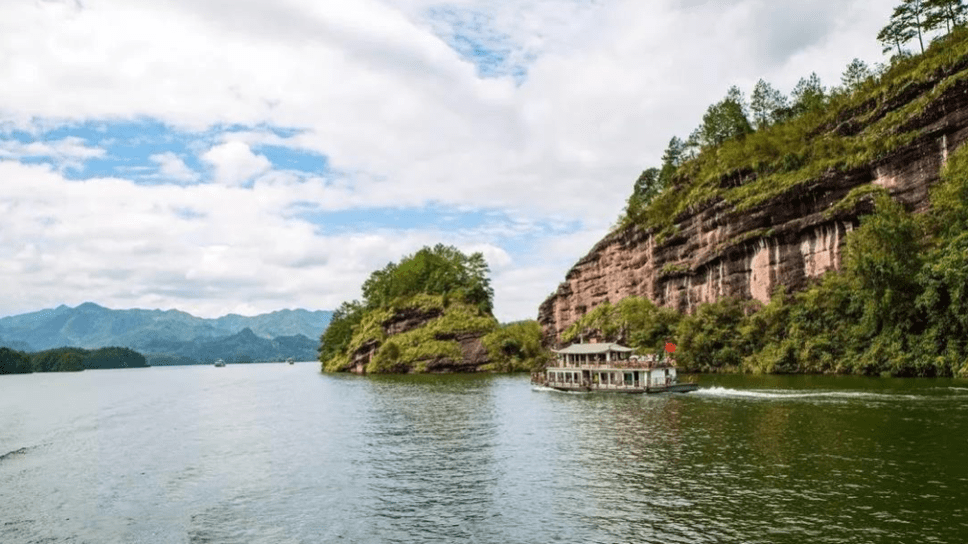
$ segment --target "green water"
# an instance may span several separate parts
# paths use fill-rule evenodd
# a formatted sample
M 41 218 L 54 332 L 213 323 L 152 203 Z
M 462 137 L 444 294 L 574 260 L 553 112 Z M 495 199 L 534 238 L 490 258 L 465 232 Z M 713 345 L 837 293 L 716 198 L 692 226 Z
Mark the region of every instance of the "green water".
M 320 375 L 316 364 L 223 367 L 176 367 L 0 377 L 0 542 L 276 542 L 440 542 L 521 543 L 580 542 L 783 542 L 968 542 L 968 381 L 805 377 L 700 376 L 700 391 L 683 395 L 574 394 L 532 389 L 526 376 L 457 376 L 369 377 Z

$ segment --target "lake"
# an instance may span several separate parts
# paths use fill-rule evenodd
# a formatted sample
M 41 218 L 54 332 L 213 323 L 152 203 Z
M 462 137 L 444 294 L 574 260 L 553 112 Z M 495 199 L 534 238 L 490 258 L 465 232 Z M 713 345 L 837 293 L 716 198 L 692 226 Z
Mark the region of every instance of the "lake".
M 624 395 L 563 393 L 533 389 L 525 375 L 363 376 L 321 375 L 317 363 L 174 367 L 0 376 L 0 543 L 149 543 L 354 543 L 415 542 L 532 543 L 573 542 L 629 543 L 965 542 L 968 538 L 968 380 L 882 378 L 699 376 L 700 391 L 683 395 Z

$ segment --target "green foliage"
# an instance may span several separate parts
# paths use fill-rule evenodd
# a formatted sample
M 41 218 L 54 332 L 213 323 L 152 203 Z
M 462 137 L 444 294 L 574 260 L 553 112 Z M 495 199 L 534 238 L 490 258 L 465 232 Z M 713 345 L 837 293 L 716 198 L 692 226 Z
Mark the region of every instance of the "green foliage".
M 431 248 L 425 247 L 414 254 L 404 257 L 399 264 L 390 262 L 384 269 L 373 272 L 363 285 L 363 304 L 366 308 L 385 307 L 399 299 L 421 294 L 441 295 L 446 294 L 455 295 L 470 303 L 475 304 L 484 312 L 491 312 L 493 293 L 488 276 L 489 268 L 482 254 L 478 252 L 467 256 L 454 247 L 439 244 Z
M 616 342 L 628 345 L 643 353 L 659 351 L 666 340 L 672 337 L 681 316 L 675 310 L 657 306 L 647 298 L 631 296 L 614 305 L 607 302 L 603 302 L 587 313 L 569 327 L 562 335 L 561 340 L 566 343 L 594 337 L 607 342 Z
M 955 26 L 964 24 L 968 13 L 968 6 L 964 5 L 961 0 L 924 0 L 923 3 L 926 11 L 925 20 L 925 27 L 927 31 L 939 29 L 943 26 L 949 34 Z
M 464 303 L 453 303 L 438 317 L 432 319 L 422 326 L 394 335 L 381 344 L 366 370 L 370 373 L 379 372 L 398 372 L 419 371 L 418 364 L 436 360 L 447 359 L 459 362 L 463 356 L 459 343 L 453 339 L 462 334 L 485 334 L 497 328 L 497 322 L 493 317 L 481 313 L 478 307 Z M 404 311 L 409 308 L 399 308 Z
M 367 373 L 400 373 L 425 371 L 428 362 L 443 360 L 459 361 L 464 357 L 456 337 L 463 335 L 485 335 L 497 328 L 497 321 L 488 313 L 482 312 L 479 306 L 465 301 L 461 298 L 446 301 L 447 295 L 416 294 L 412 296 L 397 299 L 389 306 L 361 310 L 359 322 L 353 327 L 351 336 L 344 348 L 322 361 L 322 371 L 335 372 L 347 370 L 351 364 L 353 355 L 360 350 L 375 350 L 365 369 Z M 414 318 L 422 323 L 407 331 L 391 335 L 386 332 L 393 323 Z
M 142 368 L 148 366 L 145 356 L 131 349 L 122 347 L 107 347 L 94 350 L 87 353 L 83 358 L 83 368 L 88 369 L 131 368 Z
M 5 347 L 0 347 L 0 374 L 11 374 L 28 373 L 32 372 L 30 357 L 26 353 L 18 351 Z
M 34 353 L 29 355 L 31 369 L 36 372 L 76 371 L 90 369 L 135 368 L 147 367 L 147 362 L 145 356 L 129 348 L 117 347 L 106 347 L 93 350 L 71 347 L 64 347 Z
M 55 371 L 62 372 L 75 372 L 84 370 L 82 362 L 82 356 L 75 353 L 67 352 L 61 354 L 56 366 Z
M 751 95 L 750 107 L 755 128 L 759 130 L 781 121 L 787 117 L 788 107 L 787 98 L 778 90 L 761 78 L 756 84 Z
M 867 64 L 858 58 L 854 58 L 848 65 L 841 77 L 841 83 L 846 91 L 851 92 L 859 88 L 874 76 Z
M 720 145 L 726 141 L 746 135 L 753 131 L 746 114 L 746 107 L 742 93 L 738 87 L 734 86 L 728 90 L 727 95 L 723 100 L 709 107 L 703 117 L 702 124 L 693 134 L 692 139 L 696 141 L 702 149 Z
M 752 105 L 753 119 L 759 129 L 742 137 L 730 139 L 690 157 L 685 151 L 679 155 L 681 162 L 673 169 L 670 182 L 649 203 L 631 208 L 637 213 L 620 218 L 619 226 L 635 225 L 653 230 L 658 244 L 665 243 L 675 231 L 677 217 L 713 202 L 726 201 L 735 213 L 742 212 L 832 172 L 849 170 L 872 162 L 912 142 L 920 135 L 920 131 L 912 128 L 926 108 L 954 85 L 968 77 L 968 70 L 958 70 L 968 58 L 968 30 L 954 26 L 950 36 L 931 45 L 924 54 L 911 58 L 897 58 L 889 69 L 878 70 L 877 77 L 870 77 L 854 89 L 828 96 L 816 76 L 802 79 L 794 94 L 794 107 L 766 106 L 763 98 Z M 754 99 L 769 95 L 766 82 L 754 89 Z M 921 91 L 913 99 L 897 100 L 913 90 Z
M 936 219 L 935 229 L 942 235 L 950 238 L 968 229 L 968 173 L 968 148 L 963 146 L 948 156 L 948 160 L 941 172 L 942 182 L 931 189 L 932 217 Z
M 875 213 L 862 219 L 860 227 L 848 237 L 844 258 L 845 271 L 855 285 L 858 299 L 864 306 L 862 321 L 862 335 L 872 338 L 882 333 L 889 327 L 902 327 L 911 322 L 914 315 L 914 302 L 920 290 L 916 277 L 921 266 L 922 230 L 916 219 L 885 194 L 878 194 L 875 198 Z
M 412 364 L 437 358 L 459 359 L 461 355 L 457 342 L 435 338 L 435 334 L 447 336 L 469 331 L 490 331 L 497 323 L 491 315 L 493 294 L 488 275 L 489 268 L 481 252 L 465 255 L 454 247 L 438 244 L 432 248 L 426 247 L 413 254 L 372 273 L 362 286 L 363 300 L 343 303 L 333 315 L 329 326 L 320 337 L 319 357 L 324 371 L 347 370 L 357 350 L 379 346 L 367 367 L 368 372 L 386 372 L 418 369 Z M 393 342 L 387 342 L 387 325 L 397 316 L 410 314 L 432 320 L 425 326 L 393 337 Z
M 887 54 L 896 49 L 896 57 L 903 57 L 905 53 L 901 46 L 911 40 L 916 34 L 914 30 L 901 21 L 894 17 L 892 17 L 889 23 L 881 30 L 877 36 L 877 40 L 882 44 L 883 48 L 882 52 Z
M 690 271 L 690 267 L 688 264 L 670 263 L 666 263 L 663 267 L 659 272 L 659 276 L 662 277 L 677 275 Z
M 721 370 L 734 370 L 739 368 L 744 352 L 740 349 L 742 345 L 738 329 L 750 303 L 733 298 L 725 298 L 714 303 L 701 305 L 693 315 L 686 316 L 680 321 L 676 330 L 676 337 L 678 341 L 677 363 L 687 370 L 707 372 Z
M 792 107 L 795 114 L 800 114 L 818 110 L 822 108 L 826 105 L 826 89 L 821 83 L 819 76 L 814 72 L 805 78 L 801 78 L 791 92 L 791 97 L 793 102 Z
M 830 273 L 798 294 L 776 293 L 766 305 L 727 300 L 699 307 L 694 315 L 680 318 L 673 333 L 682 351 L 678 361 L 688 368 L 707 371 L 736 370 L 751 372 L 820 372 L 904 376 L 968 375 L 968 302 L 968 207 L 968 148 L 949 155 L 940 184 L 931 190 L 932 212 L 915 218 L 890 198 L 885 190 L 870 183 L 856 188 L 824 213 L 829 218 L 855 214 L 861 202 L 872 202 L 874 210 L 849 237 L 840 273 Z M 879 65 L 874 71 L 855 58 L 841 78 L 842 87 L 828 92 L 815 74 L 801 80 L 791 94 L 792 105 L 787 107 L 784 96 L 761 80 L 753 90 L 751 109 L 756 132 L 724 130 L 730 115 L 746 114 L 738 90 L 708 110 L 704 122 L 685 145 L 667 183 L 622 223 L 651 229 L 659 246 L 676 233 L 678 217 L 715 202 L 726 202 L 738 214 L 824 176 L 869 164 L 920 138 L 923 111 L 968 77 L 968 31 L 963 26 L 967 10 L 959 0 L 904 0 L 877 38 L 893 54 L 889 68 Z M 617 305 L 603 304 L 591 310 L 562 335 L 566 341 L 595 336 L 606 339 L 631 339 L 639 329 L 618 318 Z M 928 30 L 940 28 L 950 32 L 913 57 L 902 47 Z M 668 275 L 684 271 L 672 263 L 659 272 Z M 690 146 L 702 146 L 702 153 L 690 156 Z M 741 236 L 725 245 L 742 243 Z
M 551 352 L 542 346 L 542 329 L 536 320 L 527 320 L 503 325 L 484 336 L 482 342 L 488 352 L 491 363 L 486 370 L 502 372 L 531 371 L 538 370 L 544 367 L 551 358 Z
M 887 191 L 883 187 L 869 183 L 858 186 L 853 189 L 839 201 L 824 212 L 824 217 L 828 219 L 835 217 L 842 213 L 852 213 L 862 201 L 869 200 L 873 201 L 878 195 L 887 195 Z
M 354 328 L 361 322 L 363 315 L 363 305 L 357 301 L 349 301 L 342 303 L 332 315 L 330 323 L 320 337 L 320 344 L 318 351 L 320 361 L 326 361 L 345 351 L 352 338 Z
M 328 359 L 321 361 L 321 369 L 325 372 L 339 372 L 348 370 L 351 364 L 351 356 L 347 353 L 338 353 Z
M 633 187 L 633 192 L 628 198 L 624 212 L 624 217 L 631 219 L 633 221 L 641 221 L 641 215 L 647 206 L 661 190 L 660 181 L 660 170 L 657 168 L 650 168 L 642 172 L 642 173 Z
M 932 194 L 935 204 L 926 221 L 909 213 L 881 191 L 873 191 L 876 212 L 861 219 L 861 226 L 848 235 L 842 272 L 829 272 L 822 280 L 793 296 L 777 290 L 768 304 L 744 303 L 729 299 L 701 306 L 692 316 L 683 317 L 675 333 L 682 352 L 678 362 L 689 369 L 704 371 L 734 370 L 773 373 L 851 373 L 871 375 L 909 376 L 964 375 L 968 373 L 968 231 L 940 228 L 932 234 L 925 225 L 944 225 L 937 217 L 968 217 L 968 201 L 953 197 L 965 190 L 964 161 L 968 149 L 954 154 L 943 174 L 943 182 Z
M 926 23 L 929 18 L 929 15 L 924 0 L 902 0 L 901 4 L 895 7 L 891 17 L 891 22 L 897 24 L 900 30 L 907 33 L 911 38 L 917 35 L 921 53 L 924 53 L 923 33 L 928 30 Z
M 386 334 L 384 330 L 384 322 L 388 321 L 394 314 L 393 310 L 389 309 L 374 309 L 362 314 L 362 318 L 358 325 L 354 327 L 352 336 L 346 348 L 348 353 L 356 352 L 362 346 L 369 343 L 380 343 L 386 339 Z

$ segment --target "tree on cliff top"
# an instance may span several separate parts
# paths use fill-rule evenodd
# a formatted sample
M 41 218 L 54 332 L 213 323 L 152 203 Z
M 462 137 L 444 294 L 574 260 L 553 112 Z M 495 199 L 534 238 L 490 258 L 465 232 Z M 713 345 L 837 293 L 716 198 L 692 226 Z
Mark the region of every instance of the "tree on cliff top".
M 916 37 L 918 37 L 921 53 L 924 53 L 923 33 L 929 29 L 929 23 L 933 24 L 930 7 L 924 0 L 903 0 L 901 4 L 896 6 L 891 16 L 889 24 L 879 32 L 877 40 L 885 44 L 892 43 L 897 45 L 899 55 L 901 54 L 900 45 Z M 885 52 L 891 47 L 885 47 Z
M 747 109 L 742 91 L 737 86 L 732 86 L 723 100 L 709 107 L 703 117 L 702 124 L 690 137 L 702 148 L 717 146 L 728 140 L 751 133 L 753 130 L 747 117 Z
M 855 57 L 848 65 L 841 77 L 841 81 L 843 86 L 846 91 L 851 92 L 858 88 L 872 77 L 873 73 L 865 62 Z
M 489 268 L 481 252 L 477 252 L 468 256 L 452 246 L 438 244 L 432 248 L 425 247 L 414 254 L 403 258 L 399 264 L 391 262 L 385 267 L 372 273 L 362 286 L 365 307 L 372 308 L 388 306 L 396 300 L 419 294 L 444 295 L 457 295 L 467 302 L 476 305 L 484 313 L 491 313 L 493 293 L 488 276 Z
M 761 78 L 755 85 L 751 95 L 751 108 L 753 120 L 756 129 L 760 130 L 777 122 L 783 120 L 785 112 L 788 108 L 787 98 L 778 90 Z
M 935 30 L 945 26 L 946 32 L 950 33 L 955 26 L 963 24 L 968 13 L 968 6 L 963 5 L 962 0 L 924 0 L 924 6 L 926 10 L 925 23 L 926 30 Z

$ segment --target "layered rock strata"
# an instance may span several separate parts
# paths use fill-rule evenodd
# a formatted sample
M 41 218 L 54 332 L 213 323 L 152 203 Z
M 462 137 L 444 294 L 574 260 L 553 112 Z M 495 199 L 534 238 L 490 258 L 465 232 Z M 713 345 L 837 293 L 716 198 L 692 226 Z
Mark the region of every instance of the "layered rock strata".
M 450 372 L 477 372 L 490 362 L 489 355 L 481 340 L 485 333 L 465 333 L 437 335 L 436 340 L 454 341 L 460 346 L 461 358 L 457 360 L 450 357 L 440 356 L 416 362 L 423 363 L 421 372 L 445 373 Z M 381 324 L 387 339 L 428 325 L 432 321 L 441 317 L 443 311 L 439 309 L 418 310 L 408 309 L 394 314 L 391 318 Z M 355 373 L 364 374 L 368 365 L 381 346 L 382 342 L 374 340 L 365 343 L 353 352 L 348 370 Z M 411 364 L 401 364 L 395 370 L 401 373 L 411 372 L 415 367 Z
M 585 313 L 605 301 L 615 303 L 630 295 L 647 297 L 657 304 L 691 313 L 699 304 L 730 296 L 767 301 L 779 285 L 796 291 L 827 271 L 839 269 L 846 235 L 858 225 L 858 216 L 871 212 L 871 199 L 861 199 L 855 207 L 833 213 L 833 207 L 853 189 L 867 184 L 882 187 L 909 209 L 922 212 L 929 207 L 928 193 L 949 153 L 968 139 L 968 85 L 961 81 L 948 88 L 902 130 L 919 130 L 919 136 L 911 143 L 871 163 L 846 172 L 832 171 L 745 212 L 733 212 L 729 204 L 719 201 L 676 217 L 677 234 L 659 244 L 653 232 L 633 226 L 608 234 L 568 271 L 564 282 L 540 305 L 538 318 L 547 344 L 558 345 L 561 333 Z

